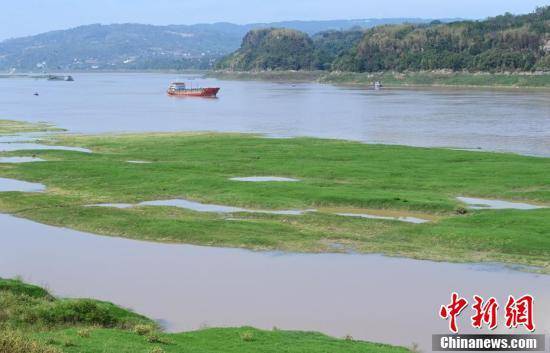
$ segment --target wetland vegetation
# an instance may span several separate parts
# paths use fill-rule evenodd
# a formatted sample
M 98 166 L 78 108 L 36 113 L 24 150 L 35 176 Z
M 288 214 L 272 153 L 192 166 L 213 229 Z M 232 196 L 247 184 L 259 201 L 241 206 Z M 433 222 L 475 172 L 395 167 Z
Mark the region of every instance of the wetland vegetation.
M 231 328 L 206 328 L 196 331 L 176 334 L 164 333 L 157 323 L 150 319 L 110 303 L 88 299 L 62 299 L 54 297 L 45 289 L 16 280 L 0 278 L 0 353 L 56 353 L 65 352 L 112 353 L 213 352 L 281 352 L 309 352 L 404 353 L 409 351 L 404 348 L 347 339 L 335 339 L 319 333 L 309 332 L 285 331 L 274 328 L 270 331 L 260 330 L 249 327 Z
M 63 131 L 63 129 L 59 129 L 48 123 L 43 122 L 35 123 L 31 123 L 22 121 L 12 120 L 0 120 L 0 134 L 5 134 L 21 133 L 42 132 Z
M 382 82 L 385 87 L 424 87 L 429 86 L 470 87 L 513 88 L 525 88 L 548 89 L 550 85 L 550 73 L 492 73 L 486 72 L 472 73 L 463 71 L 455 72 L 448 70 L 424 71 L 407 71 L 403 72 L 389 71 L 374 72 L 304 71 L 250 71 L 246 72 L 219 70 L 209 72 L 206 76 L 224 80 L 248 80 L 294 82 L 315 82 L 342 85 L 370 86 L 376 81 Z
M 496 261 L 541 267 L 544 272 L 550 271 L 549 209 L 519 210 L 471 210 L 455 198 L 462 196 L 523 202 L 547 206 L 550 201 L 549 159 L 507 154 L 382 145 L 370 145 L 347 141 L 307 138 L 271 139 L 245 134 L 166 133 L 148 134 L 88 136 L 62 135 L 47 143 L 90 148 L 94 153 L 54 150 L 5 152 L 3 156 L 36 156 L 48 162 L 16 164 L 0 164 L 0 177 L 45 184 L 48 189 L 41 193 L 0 192 L 0 210 L 39 222 L 102 234 L 154 241 L 302 252 L 328 252 L 339 251 L 370 252 L 424 259 L 452 261 Z M 277 214 L 246 212 L 221 213 L 199 212 L 183 208 L 136 205 L 144 201 L 183 199 L 204 203 L 259 210 L 318 210 L 301 214 Z M 394 217 L 414 217 L 432 221 L 420 224 L 337 215 L 350 213 Z M 229 179 L 243 176 L 275 176 L 299 179 L 299 182 L 240 182 Z M 133 204 L 132 208 L 88 207 L 102 203 Z M 147 160 L 148 164 L 131 164 L 128 160 Z

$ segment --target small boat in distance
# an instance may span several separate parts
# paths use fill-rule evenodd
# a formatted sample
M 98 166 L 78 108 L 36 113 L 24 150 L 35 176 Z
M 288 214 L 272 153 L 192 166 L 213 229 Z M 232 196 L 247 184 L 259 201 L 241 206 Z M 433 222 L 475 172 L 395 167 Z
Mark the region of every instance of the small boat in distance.
M 219 92 L 220 88 L 216 87 L 204 88 L 187 88 L 185 83 L 179 82 L 172 82 L 169 87 L 167 93 L 171 96 L 180 96 L 203 97 L 216 97 L 217 93 Z
M 52 81 L 65 81 L 70 82 L 74 81 L 74 78 L 70 75 L 63 76 L 61 75 L 48 75 L 47 78 L 47 80 Z

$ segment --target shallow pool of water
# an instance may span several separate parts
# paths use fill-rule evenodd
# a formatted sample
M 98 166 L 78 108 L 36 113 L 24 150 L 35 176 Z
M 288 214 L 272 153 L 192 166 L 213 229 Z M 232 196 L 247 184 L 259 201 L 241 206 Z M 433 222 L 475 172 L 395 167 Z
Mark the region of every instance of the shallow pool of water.
M 47 188 L 43 184 L 35 183 L 6 178 L 0 178 L 0 192 L 42 192 Z M 0 227 L 1 229 L 1 222 Z
M 524 203 L 512 202 L 500 200 L 465 197 L 457 197 L 458 200 L 462 202 L 467 204 L 469 208 L 474 209 L 507 209 L 530 210 L 535 209 L 546 208 L 544 206 L 540 206 Z
M 100 207 L 111 208 L 126 209 L 134 207 L 134 205 L 133 204 L 121 203 L 103 203 L 105 204 L 101 204 L 87 205 L 87 207 Z
M 44 159 L 32 157 L 0 157 L 0 163 L 14 164 L 21 163 L 41 162 L 45 161 Z
M 286 329 L 319 331 L 339 337 L 349 334 L 355 338 L 402 345 L 418 342 L 426 353 L 430 350 L 431 334 L 448 332 L 448 323 L 438 318 L 439 305 L 448 303 L 453 290 L 470 299 L 472 295 L 494 296 L 503 303 L 509 294 L 518 295 L 530 292 L 537 300 L 535 309 L 537 333 L 550 333 L 550 277 L 513 271 L 497 265 L 479 265 L 438 263 L 372 255 L 263 253 L 243 250 L 154 243 L 99 236 L 44 225 L 6 215 L 0 215 L 0 277 L 21 276 L 27 281 L 46 286 L 58 295 L 74 297 L 90 297 L 114 302 L 166 323 L 171 331 L 191 330 L 206 326 L 234 326 L 249 325 L 269 329 L 275 326 Z M 468 326 L 469 315 L 464 315 L 460 323 L 464 329 Z
M 212 204 L 208 204 L 182 199 L 172 199 L 170 200 L 161 200 L 141 202 L 137 204 L 115 203 L 109 203 L 90 205 L 87 207 L 101 207 L 125 209 L 137 206 L 154 206 L 173 207 L 186 209 L 199 212 L 216 213 L 237 213 L 241 212 L 248 213 L 274 214 L 279 215 L 301 215 L 308 212 L 314 212 L 317 210 L 262 210 L 248 209 L 237 207 Z
M 368 214 L 348 213 L 337 213 L 337 215 L 348 217 L 364 218 L 369 219 L 375 219 L 388 220 L 399 221 L 403 222 L 419 224 L 426 223 L 430 222 L 430 220 L 422 219 L 420 218 L 407 216 L 397 217 L 384 216 Z
M 38 138 L 36 137 L 21 133 L 22 134 L 10 135 L 0 135 L 0 144 L 9 143 L 13 143 L 20 142 L 18 143 L 29 142 L 33 142 L 37 140 Z
M 58 150 L 73 151 L 87 153 L 91 153 L 92 151 L 88 149 L 84 148 L 77 147 L 59 146 L 53 146 L 34 143 L 0 143 L 0 152 L 9 152 L 23 150 Z
M 153 162 L 147 161 L 131 160 L 129 161 L 127 161 L 127 163 L 134 164 L 149 164 Z
M 281 215 L 301 215 L 307 212 L 313 212 L 316 210 L 258 210 L 212 204 L 207 204 L 181 199 L 174 199 L 170 200 L 147 201 L 139 203 L 138 205 L 145 206 L 164 206 L 182 208 L 199 212 L 222 213 L 239 213 L 237 212 L 254 213 L 272 214 Z
M 284 177 L 266 176 L 254 176 L 250 177 L 239 177 L 231 178 L 229 179 L 233 181 L 254 182 L 296 182 L 300 181 L 299 179 L 289 178 Z

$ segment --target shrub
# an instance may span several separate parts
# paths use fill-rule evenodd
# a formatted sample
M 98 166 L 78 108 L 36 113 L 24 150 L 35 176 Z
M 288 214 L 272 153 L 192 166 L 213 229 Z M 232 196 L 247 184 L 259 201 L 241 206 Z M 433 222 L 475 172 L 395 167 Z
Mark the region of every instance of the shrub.
M 152 343 L 166 343 L 161 337 L 158 333 L 152 333 L 147 336 L 147 342 Z
M 140 315 L 116 306 L 111 303 L 88 299 L 58 299 L 52 296 L 42 288 L 26 284 L 18 280 L 5 280 L 0 278 L 0 326 L 19 328 L 33 327 L 37 329 L 47 329 L 76 326 L 81 327 L 98 327 L 109 328 L 132 329 L 137 325 L 148 325 L 147 332 L 153 332 L 157 326 L 152 320 Z M 89 335 L 88 331 L 84 329 L 78 333 L 82 337 Z
M 254 333 L 251 331 L 244 331 L 240 333 L 240 336 L 241 340 L 245 342 L 249 342 L 254 341 Z
M 142 336 L 150 334 L 156 331 L 155 327 L 151 326 L 153 325 L 148 325 L 141 324 L 134 326 L 134 332 L 139 335 Z
M 68 339 L 67 340 L 63 342 L 63 346 L 68 347 L 75 347 L 76 345 L 73 340 Z
M 84 328 L 77 330 L 77 335 L 82 338 L 89 338 L 91 333 L 91 330 L 88 328 Z
M 0 292 L 9 292 L 16 295 L 25 295 L 29 297 L 36 298 L 44 298 L 50 300 L 54 299 L 46 290 L 40 287 L 24 283 L 17 279 L 0 279 Z
M 153 347 L 150 351 L 150 353 L 165 353 L 164 349 L 160 347 L 156 346 L 157 347 Z
M 63 300 L 52 303 L 45 303 L 29 311 L 25 321 L 32 323 L 41 323 L 47 326 L 54 326 L 62 324 L 79 324 L 98 325 L 104 327 L 113 327 L 117 324 L 117 319 L 107 307 L 95 301 L 86 299 L 80 300 Z
M 46 345 L 39 342 L 33 341 L 26 337 L 21 334 L 11 331 L 0 331 L 0 353 L 62 353 L 57 348 Z

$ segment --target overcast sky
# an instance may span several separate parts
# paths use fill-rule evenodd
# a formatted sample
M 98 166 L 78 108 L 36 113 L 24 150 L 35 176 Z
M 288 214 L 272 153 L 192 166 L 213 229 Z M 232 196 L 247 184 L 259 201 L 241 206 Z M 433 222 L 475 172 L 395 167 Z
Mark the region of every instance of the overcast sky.
M 550 0 L 353 0 L 173 0 L 0 0 L 0 40 L 86 24 L 99 23 L 107 24 L 112 23 L 185 24 L 221 22 L 246 23 L 291 20 L 351 19 L 370 18 L 409 17 L 438 18 L 483 18 L 507 12 L 516 13 L 524 13 L 532 11 L 538 6 L 548 4 Z

